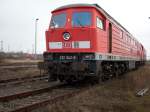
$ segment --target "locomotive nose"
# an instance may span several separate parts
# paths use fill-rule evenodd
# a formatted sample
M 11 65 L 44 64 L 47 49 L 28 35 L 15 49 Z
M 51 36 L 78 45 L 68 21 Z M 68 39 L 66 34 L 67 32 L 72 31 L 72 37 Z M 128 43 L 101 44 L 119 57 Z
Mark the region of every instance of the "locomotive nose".
M 95 37 L 95 32 L 94 28 L 89 28 L 85 27 L 84 29 L 78 28 L 68 28 L 54 29 L 53 32 L 51 28 L 50 30 L 46 32 L 47 45 L 47 49 L 48 51 L 59 52 L 57 51 L 62 52 L 90 52 L 94 50 L 95 48 L 95 46 L 93 44 L 95 40 L 96 39 L 92 37 Z

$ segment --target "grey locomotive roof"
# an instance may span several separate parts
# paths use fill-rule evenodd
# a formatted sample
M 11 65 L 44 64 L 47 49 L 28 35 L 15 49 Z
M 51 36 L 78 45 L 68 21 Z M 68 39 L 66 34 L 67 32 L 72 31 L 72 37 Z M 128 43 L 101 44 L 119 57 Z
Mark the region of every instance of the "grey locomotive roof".
M 106 18 L 110 20 L 113 24 L 117 24 L 123 29 L 127 32 L 133 37 L 126 28 L 125 28 L 118 22 L 112 17 L 102 8 L 97 4 L 69 4 L 71 5 L 66 5 L 55 9 L 54 11 L 55 11 L 67 8 L 78 7 L 93 7 L 100 11 L 105 17 L 106 15 Z

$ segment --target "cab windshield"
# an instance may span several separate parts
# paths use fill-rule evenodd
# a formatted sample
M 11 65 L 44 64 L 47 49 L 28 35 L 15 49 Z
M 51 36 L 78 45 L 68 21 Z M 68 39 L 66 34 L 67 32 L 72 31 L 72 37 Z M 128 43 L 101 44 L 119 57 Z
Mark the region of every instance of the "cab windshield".
M 89 12 L 74 12 L 72 16 L 72 26 L 75 27 L 81 27 L 90 26 L 91 24 L 91 13 Z
M 51 19 L 50 28 L 63 28 L 65 26 L 66 22 L 66 14 L 65 13 L 61 13 L 63 14 L 53 15 Z

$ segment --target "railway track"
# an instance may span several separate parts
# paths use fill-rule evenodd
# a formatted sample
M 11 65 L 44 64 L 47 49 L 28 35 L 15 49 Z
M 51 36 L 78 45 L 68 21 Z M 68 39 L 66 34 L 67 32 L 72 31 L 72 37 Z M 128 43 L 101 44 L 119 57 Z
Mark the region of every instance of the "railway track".
M 43 86 L 36 89 L 27 90 L 23 92 L 21 90 L 18 92 L 10 94 L 5 95 L 1 94 L 0 99 L 0 112 L 7 112 L 7 110 L 8 106 L 12 107 L 12 106 L 11 102 L 14 101 L 21 99 L 24 99 L 29 97 L 29 98 L 34 96 L 38 96 L 39 94 L 43 94 L 47 92 L 50 92 L 52 90 L 62 86 L 64 84 L 61 84 L 57 82 L 53 82 L 53 83 L 48 84 L 43 87 Z M 3 110 L 4 109 L 1 107 L 7 108 Z M 34 86 L 33 88 L 35 88 Z
M 4 96 L 0 96 L 0 102 L 4 102 L 9 101 L 14 99 L 27 97 L 33 95 L 39 94 L 50 90 L 53 89 L 57 88 L 62 85 L 54 84 L 55 85 L 51 87 L 51 86 L 46 87 L 34 90 L 30 90 L 25 92 L 22 92 L 14 94 Z
M 81 92 L 86 90 L 88 88 L 86 87 L 72 87 L 68 85 L 64 84 L 56 83 L 58 84 L 54 84 L 48 87 L 43 88 L 31 91 L 28 91 L 19 93 L 6 96 L 1 96 L 0 99 L 0 112 L 28 112 L 39 107 L 44 106 L 48 104 L 52 104 L 56 102 L 64 99 L 67 98 L 71 97 Z
M 63 100 L 63 99 L 72 97 L 78 94 L 87 90 L 88 90 L 89 86 L 81 86 L 73 87 L 66 84 L 61 84 L 57 82 L 56 85 L 54 82 L 54 84 L 43 81 L 45 85 L 45 82 L 46 84 L 46 85 L 49 84 L 49 86 L 40 86 L 41 88 L 26 91 L 25 87 L 23 92 L 20 88 L 20 92 L 10 94 L 2 96 L 0 96 L 0 112 L 28 112 L 38 108 L 39 107 L 44 106 L 48 104 L 52 104 L 59 101 Z M 37 80 L 36 84 L 40 84 L 40 80 L 39 83 Z M 37 78 L 39 76 L 37 76 L 33 78 Z M 27 79 L 29 78 L 25 78 L 25 80 Z M 6 83 L 7 81 L 3 81 Z M 9 83 L 10 82 L 12 81 L 8 81 Z M 28 85 L 28 82 L 27 84 L 24 85 Z M 15 88 L 13 91 L 15 90 L 16 92 Z M 23 79 L 24 81 L 24 78 Z
M 34 104 L 24 106 L 13 110 L 7 112 L 28 112 L 38 108 L 40 105 L 40 107 L 43 106 L 47 106 L 45 105 L 56 103 L 56 102 L 64 100 L 64 99 L 72 97 L 82 92 L 84 90 L 77 90 L 72 92 L 66 93 L 65 93 L 61 95 L 51 98 L 49 98 L 45 100 L 33 103 Z
M 5 66 L 0 66 L 0 69 L 8 69 L 21 68 L 37 68 L 37 65 L 3 65 Z
M 47 74 L 45 75 L 39 75 L 31 77 L 30 77 L 16 78 L 4 80 L 0 80 L 0 87 L 5 87 L 9 85 L 14 85 L 26 82 L 36 81 L 41 80 L 47 80 L 48 79 L 48 75 Z

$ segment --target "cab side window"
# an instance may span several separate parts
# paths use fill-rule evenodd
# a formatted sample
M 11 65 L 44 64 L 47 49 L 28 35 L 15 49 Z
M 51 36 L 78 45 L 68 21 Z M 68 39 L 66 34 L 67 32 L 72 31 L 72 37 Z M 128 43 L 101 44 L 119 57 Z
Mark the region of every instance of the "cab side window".
M 104 30 L 104 24 L 103 20 L 98 17 L 97 17 L 96 21 L 97 25 L 97 27 L 103 30 Z

